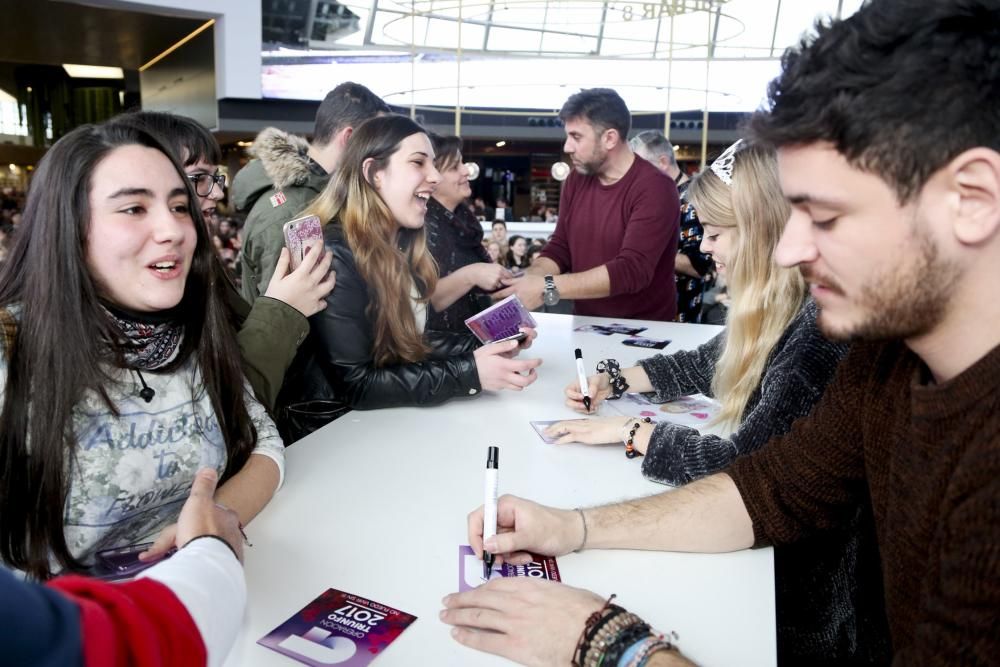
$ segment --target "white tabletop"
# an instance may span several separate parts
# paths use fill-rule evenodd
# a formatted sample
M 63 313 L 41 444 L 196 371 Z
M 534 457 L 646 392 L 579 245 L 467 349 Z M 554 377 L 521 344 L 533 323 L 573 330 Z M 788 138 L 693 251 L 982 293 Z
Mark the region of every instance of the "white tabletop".
M 457 546 L 467 543 L 465 515 L 482 502 L 486 446 L 500 445 L 500 491 L 563 507 L 585 506 L 661 492 L 669 488 L 643 479 L 640 459 L 626 459 L 622 446 L 544 445 L 528 421 L 578 417 L 563 404 L 563 387 L 576 377 L 573 349 L 580 346 L 589 370 L 604 357 L 618 358 L 623 367 L 656 352 L 622 345 L 625 336 L 573 332 L 575 326 L 612 320 L 537 313 L 539 337 L 524 355 L 544 358 L 538 381 L 524 391 L 490 393 L 432 408 L 405 408 L 352 412 L 286 449 L 286 484 L 247 529 L 254 546 L 245 550 L 249 603 L 243 629 L 226 665 L 293 665 L 298 663 L 254 643 L 330 587 L 354 593 L 416 615 L 418 619 L 374 663 L 380 667 L 396 665 L 508 665 L 509 661 L 470 650 L 454 642 L 438 616 L 443 596 L 458 589 Z M 663 631 L 677 631 L 681 648 L 692 659 L 704 665 L 775 665 L 776 655 L 772 549 L 710 555 L 591 550 L 558 558 L 563 582 L 605 595 L 617 592 L 618 602 Z M 663 353 L 698 346 L 722 329 L 714 326 L 636 321 L 650 329 L 641 335 L 673 340 Z

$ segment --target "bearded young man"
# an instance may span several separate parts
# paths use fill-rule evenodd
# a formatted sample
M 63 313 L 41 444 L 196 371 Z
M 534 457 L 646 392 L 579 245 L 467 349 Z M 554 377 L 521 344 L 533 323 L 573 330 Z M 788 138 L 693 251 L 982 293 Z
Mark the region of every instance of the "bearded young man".
M 1000 652 L 1000 300 L 982 295 L 1000 282 L 1000 56 L 1000 13 L 995 0 L 872 0 L 850 18 L 819 27 L 817 36 L 785 54 L 782 75 L 770 86 L 770 111 L 755 114 L 750 128 L 755 139 L 777 146 L 782 187 L 793 211 L 774 257 L 782 266 L 799 266 L 820 309 L 819 325 L 828 337 L 855 342 L 817 408 L 784 435 L 721 473 L 667 494 L 581 512 L 557 510 L 508 496 L 500 502 L 502 533 L 484 545 L 493 554 L 541 553 L 559 556 L 580 547 L 716 552 L 794 542 L 815 530 L 841 523 L 851 502 L 870 502 L 875 520 L 894 664 L 994 665 Z M 445 621 L 465 628 L 455 630 L 458 641 L 532 664 L 567 663 L 586 618 L 603 604 L 594 594 L 544 582 L 499 581 L 446 599 Z M 482 517 L 480 510 L 470 516 L 470 544 L 480 550 Z M 678 652 L 655 652 L 648 665 L 682 664 Z
M 668 321 L 676 317 L 677 301 L 673 278 L 679 231 L 679 206 L 676 186 L 647 161 L 637 158 L 626 141 L 632 118 L 622 98 L 612 89 L 585 89 L 569 98 L 560 112 L 567 138 L 564 147 L 575 168 L 562 189 L 556 231 L 523 277 L 504 281 L 508 287 L 493 296 L 499 300 L 515 292 L 527 307 L 554 306 L 561 298 L 573 299 L 575 314 L 623 318 Z

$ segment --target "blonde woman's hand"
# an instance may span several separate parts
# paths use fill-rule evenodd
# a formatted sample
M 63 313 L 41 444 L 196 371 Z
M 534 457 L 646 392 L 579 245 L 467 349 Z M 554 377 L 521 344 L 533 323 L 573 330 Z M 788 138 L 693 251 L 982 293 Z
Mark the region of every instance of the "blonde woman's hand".
M 586 444 L 603 444 L 622 443 L 622 429 L 629 422 L 634 420 L 630 418 L 616 417 L 606 417 L 563 421 L 550 425 L 544 432 L 547 437 L 556 438 L 555 444 L 581 443 Z
M 289 271 L 290 255 L 287 248 L 283 248 L 264 296 L 279 300 L 294 308 L 307 317 L 323 310 L 326 306 L 325 297 L 334 289 L 337 274 L 331 270 L 332 254 L 324 249 L 322 241 L 313 241 L 301 264 L 293 271 Z
M 583 395 L 580 390 L 579 380 L 575 379 L 565 387 L 566 405 L 576 411 L 586 414 L 595 412 L 599 404 L 607 399 L 612 393 L 608 373 L 598 373 L 588 377 L 588 389 L 591 400 L 591 408 L 589 412 L 583 402 Z

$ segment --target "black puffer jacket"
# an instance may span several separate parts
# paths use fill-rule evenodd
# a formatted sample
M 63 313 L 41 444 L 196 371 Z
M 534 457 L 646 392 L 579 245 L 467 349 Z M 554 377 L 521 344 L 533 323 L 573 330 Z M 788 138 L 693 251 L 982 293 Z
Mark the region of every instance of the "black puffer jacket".
M 334 397 L 353 409 L 373 409 L 391 407 L 436 405 L 456 396 L 478 395 L 481 389 L 473 353 L 480 343 L 470 334 L 427 330 L 423 338 L 432 351 L 424 361 L 378 367 L 374 364 L 372 351 L 374 338 L 372 324 L 366 313 L 370 297 L 368 285 L 363 281 L 339 225 L 333 222 L 326 226 L 324 234 L 327 249 L 333 253 L 333 268 L 336 272 L 336 286 L 327 299 L 327 308 L 310 318 L 310 339 L 307 343 L 313 358 L 304 370 L 301 387 L 314 392 L 313 399 Z M 327 386 L 329 393 L 323 395 L 322 384 Z

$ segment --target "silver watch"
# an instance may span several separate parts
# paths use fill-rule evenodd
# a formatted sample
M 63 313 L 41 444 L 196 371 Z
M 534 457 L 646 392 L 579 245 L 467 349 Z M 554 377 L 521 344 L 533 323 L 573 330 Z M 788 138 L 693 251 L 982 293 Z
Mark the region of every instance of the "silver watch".
M 545 287 L 543 293 L 543 303 L 547 306 L 555 306 L 560 300 L 560 295 L 552 275 L 546 275 L 544 278 Z

